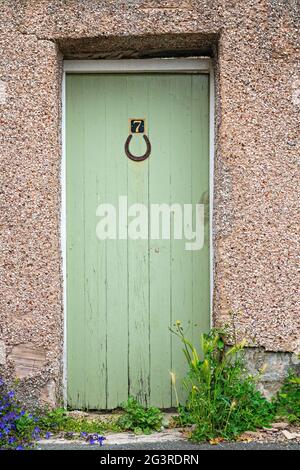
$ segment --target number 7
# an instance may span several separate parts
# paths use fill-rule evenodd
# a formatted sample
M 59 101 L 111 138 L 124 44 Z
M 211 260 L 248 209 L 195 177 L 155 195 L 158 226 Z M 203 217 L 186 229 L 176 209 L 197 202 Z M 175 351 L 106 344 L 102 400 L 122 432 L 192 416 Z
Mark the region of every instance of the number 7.
M 133 124 L 137 124 L 137 126 L 135 128 L 135 133 L 138 133 L 141 125 L 142 123 L 142 121 L 140 120 L 135 120 L 134 119 Z

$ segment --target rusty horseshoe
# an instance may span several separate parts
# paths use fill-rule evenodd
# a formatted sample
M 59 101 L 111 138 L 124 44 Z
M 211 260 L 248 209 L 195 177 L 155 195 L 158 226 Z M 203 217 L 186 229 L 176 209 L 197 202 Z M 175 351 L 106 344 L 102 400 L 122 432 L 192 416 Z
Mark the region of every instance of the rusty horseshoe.
M 136 156 L 131 153 L 129 149 L 129 145 L 132 138 L 132 134 L 130 134 L 127 138 L 125 144 L 124 149 L 125 147 L 125 152 L 128 158 L 136 162 L 143 161 L 149 157 L 151 152 L 151 144 L 148 138 L 144 133 L 143 136 L 147 146 L 146 152 L 142 155 L 140 156 Z

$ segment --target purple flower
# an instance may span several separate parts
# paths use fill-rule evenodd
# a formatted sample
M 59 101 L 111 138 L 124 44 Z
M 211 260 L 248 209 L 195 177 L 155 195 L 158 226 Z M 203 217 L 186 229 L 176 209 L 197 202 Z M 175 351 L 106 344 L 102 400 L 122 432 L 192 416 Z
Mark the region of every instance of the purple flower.
M 91 437 L 93 436 L 89 437 L 89 443 L 90 445 L 94 445 L 95 443 L 95 441 L 93 437 Z
M 36 427 L 32 433 L 32 438 L 36 440 L 40 440 L 40 435 L 39 437 L 40 430 L 36 431 L 37 428 Z
M 104 440 L 105 440 L 107 439 L 103 436 L 98 436 L 97 441 L 98 439 L 98 444 L 99 442 L 100 446 L 103 446 L 104 444 Z
M 87 436 L 87 432 L 82 432 L 80 433 L 81 437 L 82 437 L 86 438 Z
M 26 410 L 21 407 L 14 399 L 15 395 L 15 391 L 9 391 L 4 394 L 2 387 L 0 390 L 0 450 L 9 448 L 17 450 L 23 450 L 27 448 L 32 448 L 34 444 L 34 441 L 38 440 L 41 432 L 40 427 L 35 426 L 31 436 L 24 438 L 20 442 L 18 435 L 18 424 L 20 419 L 24 416 L 30 420 L 34 420 L 34 422 L 38 424 L 39 420 L 38 418 L 34 418 L 32 414 L 28 414 Z M 3 384 L 3 381 L 0 377 L 0 388 Z M 49 437 L 50 433 L 46 436 Z
M 51 433 L 50 432 L 46 432 L 45 437 L 47 439 L 49 439 L 51 435 Z

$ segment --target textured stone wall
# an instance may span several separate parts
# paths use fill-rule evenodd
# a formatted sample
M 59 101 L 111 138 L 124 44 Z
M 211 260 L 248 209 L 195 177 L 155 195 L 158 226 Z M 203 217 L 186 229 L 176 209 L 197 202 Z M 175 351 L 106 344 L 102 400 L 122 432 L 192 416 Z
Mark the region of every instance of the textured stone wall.
M 297 374 L 300 374 L 300 358 L 298 354 L 293 354 L 286 352 L 275 352 L 267 351 L 262 348 L 246 348 L 245 353 L 245 363 L 250 374 L 259 378 L 258 388 L 268 400 L 280 390 L 283 381 L 290 371 L 292 371 Z
M 199 54 L 213 54 L 216 68 L 216 93 L 217 97 L 214 224 L 215 264 L 214 321 L 219 324 L 229 321 L 228 311 L 240 312 L 236 320 L 237 335 L 260 350 L 293 352 L 300 348 L 299 281 L 297 266 L 299 251 L 299 124 L 300 91 L 299 60 L 299 14 L 296 0 L 206 0 L 105 0 L 59 0 L 11 1 L 1 0 L 0 5 L 0 107 L 1 181 L 0 372 L 8 380 L 15 376 L 20 378 L 19 392 L 28 403 L 36 403 L 38 398 L 51 404 L 57 403 L 62 393 L 62 352 L 63 326 L 60 236 L 60 177 L 61 143 L 60 139 L 61 79 L 62 58 L 109 58 Z

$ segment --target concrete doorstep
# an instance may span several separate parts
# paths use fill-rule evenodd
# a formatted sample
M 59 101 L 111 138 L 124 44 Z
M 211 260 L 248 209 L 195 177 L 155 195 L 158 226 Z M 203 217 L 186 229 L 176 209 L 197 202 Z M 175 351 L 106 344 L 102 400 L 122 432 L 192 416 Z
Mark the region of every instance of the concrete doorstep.
M 91 445 L 83 440 L 77 439 L 70 440 L 61 438 L 52 438 L 39 441 L 38 450 L 96 450 L 100 451 L 111 450 L 157 450 L 161 451 L 168 450 L 224 450 L 300 450 L 300 442 L 284 441 L 270 442 L 266 442 L 251 440 L 252 441 L 218 442 L 216 444 L 206 443 L 202 443 L 196 444 L 191 442 L 185 437 L 183 433 L 176 429 L 168 429 L 148 435 L 136 435 L 132 433 L 125 432 L 121 433 L 111 433 L 107 434 L 103 447 L 97 444 Z
M 165 430 L 160 432 L 156 432 L 149 435 L 141 434 L 142 435 L 137 435 L 133 433 L 126 432 L 118 433 L 109 433 L 105 435 L 104 447 L 115 445 L 114 446 L 133 444 L 154 443 L 161 442 L 159 443 L 167 442 L 186 441 L 186 439 L 181 432 L 175 429 L 171 429 L 169 430 Z M 47 439 L 39 440 L 39 444 L 44 447 L 50 445 L 81 445 L 89 447 L 101 447 L 98 445 L 92 446 L 87 442 L 86 442 L 81 439 L 76 439 L 51 438 Z

